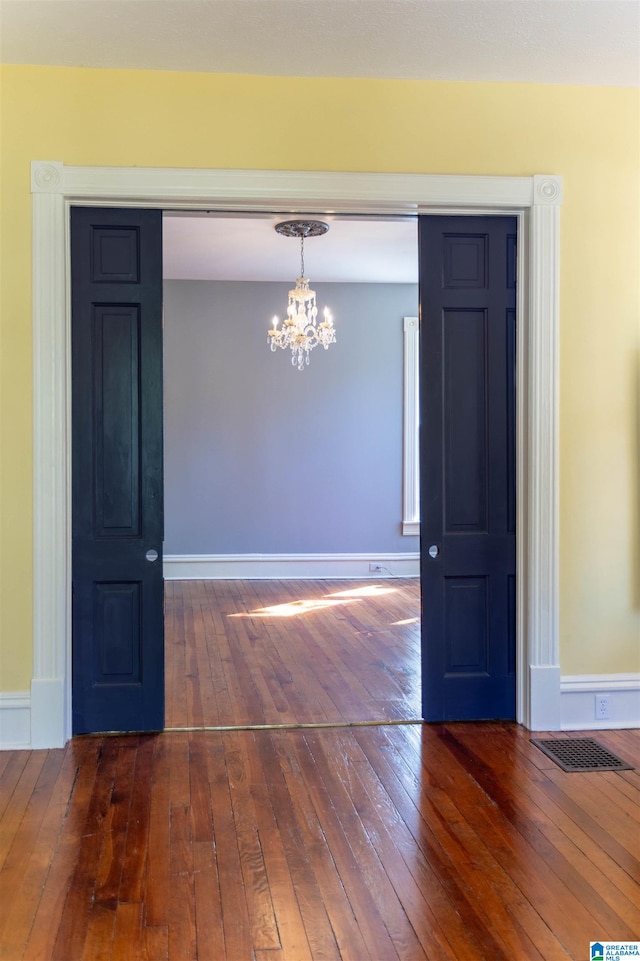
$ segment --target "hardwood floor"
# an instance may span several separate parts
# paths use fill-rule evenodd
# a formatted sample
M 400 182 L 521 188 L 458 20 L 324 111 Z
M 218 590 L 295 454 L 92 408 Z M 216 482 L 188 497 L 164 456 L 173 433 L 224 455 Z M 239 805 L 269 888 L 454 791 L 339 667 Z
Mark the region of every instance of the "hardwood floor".
M 534 746 L 520 727 L 506 724 L 451 724 L 221 732 L 182 732 L 143 736 L 87 737 L 74 740 L 63 750 L 0 754 L 0 958 L 9 961 L 331 961 L 587 961 L 590 939 L 635 940 L 640 933 L 639 770 L 599 774 L 565 774 Z M 640 731 L 598 733 L 601 742 L 640 768 Z
M 322 725 L 410 720 L 419 716 L 419 582 L 393 579 L 376 585 L 359 582 L 168 582 L 167 587 L 167 721 L 169 727 L 239 726 L 240 730 L 182 730 L 153 735 L 76 738 L 64 750 L 0 752 L 0 961 L 587 961 L 591 939 L 631 941 L 640 936 L 640 731 L 598 732 L 597 739 L 637 768 L 617 773 L 566 774 L 530 742 L 530 733 L 514 724 L 380 724 L 344 727 Z
M 202 581 L 167 581 L 165 588 L 166 678 L 166 728 L 325 723 L 420 719 L 420 581 L 415 577 L 373 581 Z

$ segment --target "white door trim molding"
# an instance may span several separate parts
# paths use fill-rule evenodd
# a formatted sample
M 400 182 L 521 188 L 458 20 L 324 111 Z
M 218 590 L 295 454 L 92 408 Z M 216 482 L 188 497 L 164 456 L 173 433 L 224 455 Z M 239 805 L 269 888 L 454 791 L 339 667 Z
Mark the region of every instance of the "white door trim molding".
M 503 177 L 321 172 L 198 170 L 155 168 L 78 167 L 36 160 L 32 165 L 33 242 L 34 543 L 34 601 L 33 676 L 31 690 L 31 747 L 61 747 L 71 735 L 71 623 L 70 480 L 71 476 L 70 373 L 69 209 L 72 204 L 285 212 L 436 213 L 513 213 L 519 218 L 518 485 L 518 720 L 533 730 L 560 728 L 560 681 L 558 637 L 558 369 L 559 277 L 559 217 L 563 182 L 557 176 Z

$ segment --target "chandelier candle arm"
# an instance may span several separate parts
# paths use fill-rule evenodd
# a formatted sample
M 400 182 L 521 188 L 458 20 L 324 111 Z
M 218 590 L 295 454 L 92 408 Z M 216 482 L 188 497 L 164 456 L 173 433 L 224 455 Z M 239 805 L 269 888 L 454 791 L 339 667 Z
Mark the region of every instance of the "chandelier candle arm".
M 279 317 L 273 316 L 272 328 L 268 330 L 267 342 L 273 352 L 278 348 L 291 350 L 291 363 L 301 371 L 309 362 L 310 351 L 319 344 L 328 349 L 329 345 L 336 342 L 333 320 L 330 310 L 325 307 L 323 313 L 323 320 L 317 325 L 318 310 L 316 303 L 316 292 L 310 288 L 308 279 L 304 277 L 304 238 L 311 236 L 321 236 L 329 230 L 328 224 L 317 221 L 287 221 L 275 225 L 275 231 L 284 236 L 300 238 L 301 248 L 301 269 L 294 288 L 289 291 L 288 298 L 287 316 L 283 322 L 282 328 L 278 329 Z

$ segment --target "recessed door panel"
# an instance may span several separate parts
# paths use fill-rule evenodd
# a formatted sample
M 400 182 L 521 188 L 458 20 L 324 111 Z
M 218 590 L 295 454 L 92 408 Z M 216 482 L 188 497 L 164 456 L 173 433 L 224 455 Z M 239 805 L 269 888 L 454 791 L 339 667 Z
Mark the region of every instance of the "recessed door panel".
M 443 406 L 444 442 L 445 528 L 447 532 L 467 531 L 480 532 L 486 531 L 488 502 L 487 489 L 487 378 L 486 352 L 486 314 L 484 310 L 444 310 L 442 315 L 444 356 L 443 365 L 444 402 Z
M 445 581 L 445 616 L 446 674 L 488 674 L 487 641 L 488 634 L 487 627 L 488 600 L 487 593 L 487 577 L 447 577 Z
M 94 684 L 139 684 L 141 680 L 140 646 L 138 642 L 141 631 L 141 584 L 137 582 L 119 583 L 96 583 L 94 593 L 95 648 L 96 652 Z
M 108 306 L 96 305 L 94 309 L 93 354 L 94 358 L 93 401 L 96 463 L 95 468 L 95 516 L 97 537 L 140 536 L 140 394 L 141 390 L 139 357 L 140 335 L 140 310 L 138 305 Z
M 136 284 L 140 283 L 140 229 L 137 224 L 129 227 L 113 226 L 96 224 L 91 234 L 91 281 L 95 284 L 107 283 Z
M 442 268 L 443 284 L 444 289 L 485 289 L 488 284 L 488 239 L 486 234 L 456 233 L 444 233 L 442 240 L 442 250 L 443 264 Z

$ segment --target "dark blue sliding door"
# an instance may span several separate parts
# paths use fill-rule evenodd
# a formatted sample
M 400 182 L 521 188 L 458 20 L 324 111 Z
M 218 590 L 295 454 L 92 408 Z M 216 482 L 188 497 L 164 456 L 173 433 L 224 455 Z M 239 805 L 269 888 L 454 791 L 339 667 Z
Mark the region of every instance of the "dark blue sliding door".
M 516 354 L 516 224 L 515 217 L 420 217 L 421 401 L 421 537 L 423 714 L 425 720 L 511 719 L 515 717 L 516 531 L 515 366 Z
M 71 220 L 72 304 L 72 413 L 73 733 L 162 730 L 164 724 L 164 646 L 162 552 L 163 523 L 162 442 L 162 232 L 160 211 L 72 208 Z

